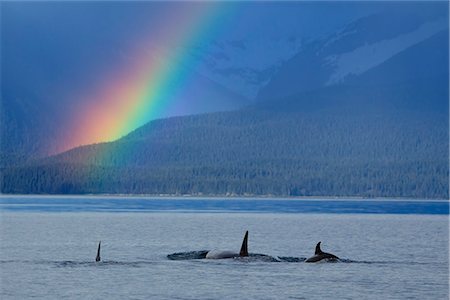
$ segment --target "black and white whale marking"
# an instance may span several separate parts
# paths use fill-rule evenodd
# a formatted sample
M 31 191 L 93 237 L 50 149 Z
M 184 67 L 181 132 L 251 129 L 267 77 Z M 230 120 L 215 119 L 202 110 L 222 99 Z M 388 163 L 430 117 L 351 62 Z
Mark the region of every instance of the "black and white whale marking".
M 231 251 L 225 250 L 226 251 L 218 250 L 212 250 L 207 253 L 205 258 L 208 259 L 223 259 L 241 257 L 245 257 L 249 256 L 248 251 L 248 231 L 246 231 L 242 244 L 241 248 L 239 253 Z
M 318 242 L 315 249 L 315 255 L 307 259 L 306 260 L 305 262 L 309 263 L 318 262 L 325 259 L 328 260 L 338 260 L 340 259 L 336 256 L 330 253 L 323 252 L 320 247 L 321 242 Z
M 98 262 L 102 261 L 101 260 L 100 254 L 101 248 L 101 240 L 98 245 L 97 253 L 95 261 Z

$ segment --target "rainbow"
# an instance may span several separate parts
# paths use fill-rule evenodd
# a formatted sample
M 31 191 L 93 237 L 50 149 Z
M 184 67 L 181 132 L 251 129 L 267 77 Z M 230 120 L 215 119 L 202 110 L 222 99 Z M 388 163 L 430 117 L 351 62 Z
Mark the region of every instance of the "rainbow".
M 148 40 L 137 41 L 132 55 L 134 57 L 128 65 L 119 67 L 100 82 L 94 91 L 89 91 L 84 97 L 80 107 L 74 109 L 73 117 L 69 120 L 68 129 L 58 148 L 63 151 L 79 146 L 117 140 L 150 121 L 159 118 L 169 108 L 177 105 L 177 95 L 190 81 L 190 70 L 195 69 L 195 61 L 186 49 L 218 33 L 223 29 L 221 25 L 227 23 L 223 20 L 232 14 L 233 5 L 214 2 L 194 2 L 187 5 L 175 6 L 170 11 L 170 16 L 164 16 L 165 24 L 161 24 L 157 30 L 153 29 L 146 37 L 152 36 L 152 44 L 165 45 L 184 45 L 178 49 L 147 50 L 144 45 L 148 45 Z M 172 23 L 169 27 L 168 22 Z

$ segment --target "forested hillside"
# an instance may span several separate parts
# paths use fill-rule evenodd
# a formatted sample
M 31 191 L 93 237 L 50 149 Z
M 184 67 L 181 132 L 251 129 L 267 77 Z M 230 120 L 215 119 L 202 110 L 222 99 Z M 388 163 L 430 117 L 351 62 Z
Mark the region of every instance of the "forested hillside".
M 410 12 L 401 10 L 369 16 L 351 24 L 334 35 L 305 43 L 298 54 L 279 65 L 252 105 L 235 111 L 209 113 L 154 120 L 113 142 L 83 146 L 46 158 L 10 159 L 1 159 L 1 193 L 86 194 L 92 193 L 174 195 L 305 196 L 339 196 L 432 198 L 449 199 L 449 86 L 448 11 L 442 12 L 435 7 L 429 12 L 417 6 Z M 20 157 L 21 152 L 13 151 L 24 135 L 5 134 L 2 130 L 2 138 L 8 138 L 6 150 Z M 10 128 L 29 128 L 19 124 L 12 113 L 4 117 Z M 396 27 L 398 12 L 407 21 Z M 34 140 L 34 131 L 26 131 L 30 139 Z M 40 119 L 29 120 L 31 128 Z M 28 116 L 34 111 L 25 107 Z M 393 22 L 384 24 L 385 19 Z
M 219 113 L 154 121 L 116 142 L 82 147 L 30 165 L 8 169 L 4 173 L 2 192 L 9 193 L 115 193 L 160 194 L 318 196 L 408 197 L 421 198 L 448 198 L 448 133 L 446 125 L 448 121 L 447 113 L 425 112 L 415 109 L 386 112 L 367 105 L 365 112 L 352 104 L 338 108 L 312 108 L 305 111 L 296 109 L 289 111 L 268 106 L 258 106 L 237 112 Z M 332 88 L 331 93 L 337 95 L 338 91 Z M 316 95 L 324 95 L 322 91 Z

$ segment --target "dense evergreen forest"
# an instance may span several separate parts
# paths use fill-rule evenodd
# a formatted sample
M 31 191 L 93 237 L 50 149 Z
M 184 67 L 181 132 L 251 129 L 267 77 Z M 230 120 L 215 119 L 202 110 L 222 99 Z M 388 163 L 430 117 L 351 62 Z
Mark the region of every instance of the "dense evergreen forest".
M 295 105 L 289 105 L 293 97 L 266 102 L 239 111 L 207 114 L 153 121 L 115 142 L 80 147 L 59 155 L 18 166 L 2 169 L 2 193 L 27 193 L 70 194 L 103 193 L 171 195 L 246 195 L 398 197 L 427 198 L 448 198 L 448 116 L 446 111 L 438 112 L 435 107 L 448 108 L 445 103 L 418 106 L 417 102 L 395 101 L 396 94 L 389 89 L 375 93 L 367 89 L 345 88 L 331 89 L 296 96 Z M 358 100 L 374 94 L 378 95 L 371 104 L 358 105 Z M 301 106 L 301 97 L 316 99 L 315 105 Z M 423 96 L 433 91 L 425 91 Z M 347 101 L 338 101 L 342 97 Z

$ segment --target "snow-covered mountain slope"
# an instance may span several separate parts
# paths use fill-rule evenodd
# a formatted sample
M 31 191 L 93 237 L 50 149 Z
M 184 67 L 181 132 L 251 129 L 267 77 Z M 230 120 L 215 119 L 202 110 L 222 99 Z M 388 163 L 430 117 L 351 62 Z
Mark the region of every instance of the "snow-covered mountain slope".
M 295 55 L 299 50 L 301 46 L 301 39 L 295 36 L 274 38 L 260 37 L 238 40 L 212 41 L 192 51 L 192 55 L 199 58 L 199 68 L 200 72 L 230 89 L 242 94 L 250 99 L 254 99 L 260 88 L 269 82 L 269 81 L 283 63 Z
M 326 83 L 326 85 L 336 84 L 344 81 L 350 75 L 359 75 L 379 65 L 390 58 L 404 50 L 432 36 L 438 32 L 448 27 L 448 22 L 444 17 L 428 22 L 421 25 L 416 29 L 410 32 L 402 34 L 394 38 L 382 40 L 371 44 L 365 44 L 351 51 L 344 53 L 335 55 L 331 55 L 324 58 L 325 60 L 333 69 L 329 79 Z
M 415 9 L 399 10 L 391 10 L 365 17 L 353 22 L 341 30 L 325 38 L 318 39 L 302 46 L 301 51 L 283 64 L 267 85 L 262 88 L 258 95 L 258 100 L 274 99 L 338 84 L 345 84 L 383 64 L 392 58 L 410 48 L 423 42 L 437 34 L 448 29 L 448 12 L 434 8 L 422 9 L 416 6 Z M 410 57 L 409 63 L 396 66 L 402 69 L 409 69 L 408 64 L 412 65 L 419 60 L 428 59 L 435 49 L 431 46 L 416 53 L 417 57 Z M 384 74 L 379 74 L 385 77 L 385 82 L 403 80 L 398 77 L 400 72 L 391 69 Z M 441 51 L 447 51 L 448 57 L 448 46 L 444 41 L 438 45 Z

